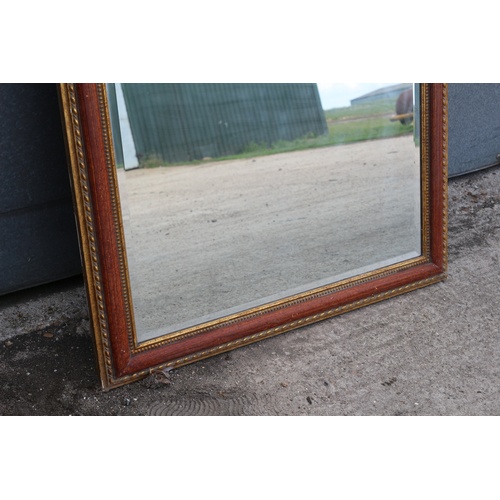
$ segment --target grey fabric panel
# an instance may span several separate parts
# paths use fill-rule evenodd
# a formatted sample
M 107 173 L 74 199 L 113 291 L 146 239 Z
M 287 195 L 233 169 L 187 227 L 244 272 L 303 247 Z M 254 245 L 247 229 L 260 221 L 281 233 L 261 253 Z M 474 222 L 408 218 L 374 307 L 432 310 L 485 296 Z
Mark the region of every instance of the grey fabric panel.
M 0 84 L 0 293 L 6 293 L 81 273 L 81 267 L 73 208 L 57 89 L 56 84 Z
M 0 251 L 0 293 L 6 293 L 53 281 L 81 273 L 80 256 L 75 231 L 75 219 L 72 212 L 72 203 L 70 202 L 48 204 L 5 214 L 0 219 L 0 236 L 1 240 Z
M 464 174 L 484 168 L 498 162 L 496 157 L 500 152 L 500 84 L 455 83 L 449 85 L 449 176 L 452 177 Z

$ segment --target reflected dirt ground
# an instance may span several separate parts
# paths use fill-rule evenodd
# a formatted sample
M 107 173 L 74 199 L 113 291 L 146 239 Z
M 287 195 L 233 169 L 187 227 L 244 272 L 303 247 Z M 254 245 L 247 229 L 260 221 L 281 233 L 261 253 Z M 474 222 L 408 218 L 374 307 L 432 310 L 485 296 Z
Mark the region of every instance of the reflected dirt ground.
M 119 170 L 119 181 L 133 298 L 139 342 L 162 334 L 320 286 L 365 269 L 380 267 L 380 263 L 397 262 L 420 254 L 420 176 L 419 163 L 412 136 L 402 137 L 239 160 L 129 171 Z

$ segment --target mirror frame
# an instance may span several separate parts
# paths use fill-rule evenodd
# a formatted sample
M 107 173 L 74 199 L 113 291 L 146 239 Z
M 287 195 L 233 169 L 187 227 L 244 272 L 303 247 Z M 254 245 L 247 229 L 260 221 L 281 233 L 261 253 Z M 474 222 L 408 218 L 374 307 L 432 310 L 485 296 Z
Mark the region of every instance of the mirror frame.
M 105 390 L 138 380 L 158 370 L 171 369 L 215 355 L 435 283 L 445 278 L 447 269 L 447 110 L 448 95 L 446 83 L 421 84 L 421 144 L 422 256 L 337 282 L 321 288 L 138 344 L 136 338 L 125 245 L 117 183 L 106 84 L 85 83 L 81 84 L 62 84 L 58 86 L 63 117 L 84 274 L 101 384 Z

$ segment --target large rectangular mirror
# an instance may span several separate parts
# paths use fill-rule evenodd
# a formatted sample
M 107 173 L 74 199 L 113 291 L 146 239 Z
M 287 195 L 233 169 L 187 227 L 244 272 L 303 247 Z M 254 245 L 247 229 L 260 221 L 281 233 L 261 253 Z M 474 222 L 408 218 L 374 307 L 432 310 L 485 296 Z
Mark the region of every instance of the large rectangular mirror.
M 441 84 L 381 83 L 376 84 L 60 84 L 60 94 L 64 116 L 88 295 L 103 388 L 125 384 L 158 370 L 174 368 L 436 282 L 446 274 L 447 85 Z

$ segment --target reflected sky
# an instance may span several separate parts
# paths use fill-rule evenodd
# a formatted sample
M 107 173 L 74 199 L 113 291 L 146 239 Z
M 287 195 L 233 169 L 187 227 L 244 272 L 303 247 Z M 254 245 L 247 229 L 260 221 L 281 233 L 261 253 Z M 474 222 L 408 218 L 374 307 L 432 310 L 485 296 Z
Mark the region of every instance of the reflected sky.
M 318 87 L 323 109 L 326 110 L 334 108 L 350 106 L 350 100 L 388 85 L 394 85 L 394 83 L 318 83 Z

